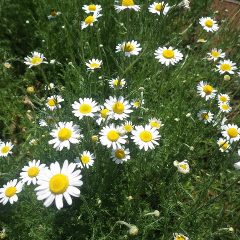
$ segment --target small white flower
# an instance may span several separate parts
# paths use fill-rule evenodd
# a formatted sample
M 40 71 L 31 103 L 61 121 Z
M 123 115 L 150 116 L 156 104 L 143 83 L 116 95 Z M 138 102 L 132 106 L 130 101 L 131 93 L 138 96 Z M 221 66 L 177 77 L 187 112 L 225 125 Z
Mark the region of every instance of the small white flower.
M 217 72 L 218 70 L 220 74 L 224 74 L 226 73 L 230 74 L 234 74 L 234 71 L 237 70 L 236 63 L 235 63 L 230 60 L 223 60 L 219 62 L 219 65 L 217 65 Z
M 189 240 L 189 238 L 182 234 L 178 233 L 174 233 L 173 236 L 174 236 L 174 240 Z
M 133 128 L 134 127 L 132 122 L 131 121 L 127 121 L 123 124 L 121 125 L 123 126 L 121 126 L 124 133 L 128 133 L 132 132 Z
M 96 121 L 99 126 L 102 122 L 104 122 L 108 119 L 109 113 L 110 112 L 109 109 L 105 108 L 104 106 L 100 106 L 99 114 L 98 112 L 97 115 L 98 119 Z
M 101 5 L 89 4 L 91 5 L 85 5 L 81 8 L 85 11 L 85 13 L 89 14 L 90 13 L 94 13 L 102 11 L 102 9 Z
M 225 53 L 222 52 L 222 49 L 213 48 L 210 53 L 207 53 L 209 61 L 210 60 L 211 60 L 215 61 L 219 59 L 220 58 L 225 58 Z
M 0 157 L 6 157 L 10 154 L 12 154 L 12 151 L 11 151 L 14 145 L 10 142 L 5 142 L 7 143 L 1 142 L 0 143 Z
M 160 119 L 152 118 L 150 119 L 149 120 L 149 125 L 153 128 L 159 129 L 164 126 L 164 123 L 163 125 Z
M 57 12 L 53 9 L 52 8 L 50 15 L 48 17 L 49 20 L 53 19 L 62 14 L 60 13 L 62 12 Z
M 116 48 L 116 52 L 123 52 L 125 56 L 130 57 L 130 56 L 139 55 L 139 52 L 143 49 L 139 46 L 141 45 L 136 41 L 133 40 L 128 42 L 124 42 L 122 43 L 117 45 Z
M 218 25 L 216 21 L 209 17 L 202 17 L 201 19 L 200 17 L 199 23 L 202 25 L 203 29 L 207 31 L 208 32 L 214 32 L 218 30 L 219 29 Z
M 201 81 L 197 86 L 197 90 L 199 95 L 203 98 L 205 98 L 206 101 L 215 97 L 217 90 L 215 90 L 212 86 L 205 82 Z
M 99 20 L 97 19 L 103 15 L 98 12 L 96 12 L 92 15 L 89 15 L 89 16 L 85 18 L 85 20 L 81 22 L 81 29 L 84 29 L 88 27 L 89 26 L 93 26 L 93 23 Z
M 79 168 L 83 168 L 84 165 L 86 168 L 90 168 L 88 167 L 91 166 L 94 164 L 94 160 L 95 158 L 93 154 L 92 154 L 88 151 L 83 151 L 83 153 L 79 156 L 81 157 L 77 157 L 75 160 L 76 163 Z
M 126 83 L 125 79 L 121 79 L 118 77 L 110 80 L 109 81 L 109 86 L 114 89 L 120 89 L 125 88 L 123 87 L 127 84 Z
M 190 172 L 190 168 L 187 160 L 185 160 L 181 162 L 175 161 L 173 162 L 175 163 L 173 163 L 176 168 L 177 166 L 178 172 L 185 174 L 189 173 Z
M 232 107 L 228 104 L 230 103 L 223 103 L 219 102 L 218 105 L 219 108 L 221 112 L 228 113 L 232 110 Z
M 170 5 L 169 7 L 168 3 L 166 3 L 162 1 L 163 2 L 155 2 L 149 6 L 148 11 L 149 9 L 149 12 L 159 15 L 162 13 L 164 15 L 166 15 L 170 9 Z
M 140 6 L 139 5 L 135 5 L 134 0 L 120 0 L 118 1 L 118 5 L 114 5 L 114 7 L 118 13 L 124 10 L 128 9 L 136 11 L 139 11 L 140 10 Z M 121 3 L 119 2 L 121 1 Z
M 222 93 L 218 94 L 218 102 L 221 103 L 227 103 L 231 100 L 230 99 L 229 95 L 225 94 L 220 94 Z
M 87 70 L 91 70 L 100 69 L 102 64 L 102 60 L 95 59 L 91 59 L 91 60 L 88 61 L 90 62 L 86 62 Z
M 37 66 L 43 63 L 49 63 L 43 60 L 46 59 L 43 54 L 36 52 L 32 52 L 32 54 L 31 52 L 32 56 L 28 56 L 23 59 L 25 60 L 24 63 L 30 67 L 28 68 L 34 67 L 32 66 Z
M 237 125 L 233 124 L 226 124 L 228 125 L 224 125 L 220 128 L 222 129 L 222 133 L 223 137 L 231 143 L 235 141 L 238 141 L 240 138 L 240 130 Z
M 240 161 L 235 163 L 234 162 L 234 167 L 236 170 L 240 170 Z
M 130 158 L 130 153 L 128 147 L 127 149 L 123 148 L 118 148 L 114 150 L 112 150 L 112 152 L 111 157 L 116 164 L 122 164 L 124 162 L 128 161 Z
M 214 113 L 213 115 L 210 111 L 202 110 L 197 114 L 199 119 L 199 120 L 204 122 L 205 124 L 210 123 L 214 120 L 213 119 Z
M 62 108 L 61 107 L 60 103 L 64 101 L 64 100 L 61 96 L 57 95 L 53 95 L 53 96 L 47 98 L 47 101 L 45 105 L 52 111 L 58 108 Z
M 219 150 L 222 152 L 228 152 L 231 148 L 229 141 L 225 140 L 227 139 L 219 138 L 217 142 L 218 146 L 219 146 Z

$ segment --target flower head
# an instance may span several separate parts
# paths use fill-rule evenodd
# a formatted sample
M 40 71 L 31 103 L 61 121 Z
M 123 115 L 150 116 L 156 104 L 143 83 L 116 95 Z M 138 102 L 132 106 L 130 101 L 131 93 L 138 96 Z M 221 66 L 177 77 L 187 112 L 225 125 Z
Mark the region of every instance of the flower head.
M 116 48 L 116 52 L 123 52 L 125 56 L 129 57 L 135 55 L 135 56 L 140 54 L 138 53 L 143 49 L 139 46 L 141 45 L 136 41 L 133 40 L 128 42 L 124 42 L 122 43 L 117 45 Z
M 175 163 L 173 163 L 176 168 L 177 166 L 178 172 L 185 174 L 189 173 L 190 169 L 189 165 L 187 160 L 185 160 L 181 162 L 175 161 L 173 162 Z
M 60 108 L 61 108 L 61 107 L 60 103 L 64 101 L 64 100 L 61 96 L 57 95 L 53 95 L 53 96 L 47 98 L 46 106 L 52 111 L 55 109 Z
M 202 110 L 197 114 L 199 119 L 199 120 L 204 122 L 205 124 L 208 123 L 212 122 L 213 120 L 214 113 L 213 115 L 210 111 Z
M 223 60 L 219 62 L 219 65 L 217 65 L 217 72 L 218 70 L 220 74 L 224 74 L 226 73 L 230 74 L 234 74 L 234 71 L 237 70 L 236 63 L 235 63 L 230 60 Z
M 10 154 L 12 154 L 12 151 L 11 151 L 14 145 L 10 142 L 5 142 L 7 143 L 1 142 L 0 143 L 0 157 L 6 157 Z
M 102 61 L 97 59 L 93 59 L 95 58 L 92 59 L 88 61 L 90 62 L 86 62 L 87 70 L 91 70 L 100 69 L 102 64 Z
M 149 6 L 148 11 L 149 9 L 149 12 L 159 15 L 162 13 L 164 15 L 166 15 L 170 9 L 170 5 L 169 7 L 168 3 L 166 3 L 162 1 L 163 2 L 155 2 Z
M 130 154 L 128 147 L 126 150 L 123 146 L 122 148 L 118 148 L 113 150 L 112 151 L 111 157 L 116 164 L 123 164 L 121 163 L 125 162 L 130 159 L 130 155 L 129 152 Z
M 228 152 L 231 148 L 229 141 L 225 140 L 227 139 L 219 138 L 217 142 L 218 146 L 219 146 L 219 150 L 222 152 Z
M 136 11 L 139 11 L 140 10 L 140 6 L 135 4 L 134 1 L 135 0 L 119 0 L 119 5 L 116 5 L 114 6 L 117 12 L 120 12 L 124 10 L 128 9 Z
M 202 17 L 201 19 L 200 17 L 199 23 L 202 25 L 203 29 L 207 31 L 208 32 L 214 32 L 218 30 L 219 28 L 217 22 L 213 19 L 209 17 Z
M 235 141 L 238 141 L 240 138 L 240 130 L 237 125 L 233 124 L 226 124 L 228 125 L 224 125 L 220 128 L 222 128 L 222 133 L 223 137 L 231 143 Z
M 47 63 L 47 62 L 43 60 L 46 59 L 43 54 L 36 52 L 32 52 L 32 54 L 31 52 L 32 56 L 28 56 L 23 59 L 25 60 L 24 63 L 30 67 L 28 68 L 34 67 L 32 66 L 37 66 L 43 63 Z
M 89 5 L 85 5 L 81 8 L 85 11 L 85 13 L 89 14 L 90 13 L 96 13 L 101 12 L 102 8 L 101 5 L 91 4 Z
M 79 156 L 81 157 L 77 157 L 75 160 L 76 163 L 78 167 L 83 168 L 84 165 L 86 168 L 90 168 L 88 167 L 91 166 L 94 164 L 94 158 L 95 158 L 93 154 L 92 154 L 88 151 L 83 151 L 83 153 Z
M 217 90 L 216 90 L 209 84 L 205 82 L 201 81 L 197 86 L 197 90 L 199 94 L 203 99 L 204 97 L 206 101 L 207 100 L 214 98 L 216 94 Z
M 98 21 L 98 18 L 102 16 L 103 15 L 98 12 L 96 12 L 92 15 L 90 15 L 86 17 L 84 21 L 81 22 L 81 29 L 84 29 L 90 26 L 93 26 L 94 22 Z

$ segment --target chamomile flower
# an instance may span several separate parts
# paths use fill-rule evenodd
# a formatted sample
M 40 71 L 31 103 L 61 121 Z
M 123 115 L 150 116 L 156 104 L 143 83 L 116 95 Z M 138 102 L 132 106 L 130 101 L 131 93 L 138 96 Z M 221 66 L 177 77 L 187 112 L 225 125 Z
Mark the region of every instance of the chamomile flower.
M 62 12 L 58 12 L 54 9 L 52 9 L 49 16 L 48 17 L 49 20 L 53 19 L 62 14 L 60 13 Z
M 232 107 L 228 104 L 230 103 L 223 103 L 219 102 L 218 106 L 221 112 L 228 113 L 232 110 Z
M 144 100 L 142 99 L 134 99 L 131 101 L 131 105 L 134 106 L 132 107 L 137 109 L 143 106 L 144 102 Z
M 98 110 L 99 110 L 98 103 L 93 100 L 91 99 L 93 98 L 85 98 L 83 99 L 81 98 L 80 97 L 78 103 L 76 100 L 72 105 L 74 116 L 78 117 L 80 119 L 87 116 L 88 117 L 94 117 Z
M 25 60 L 24 63 L 30 67 L 28 68 L 34 67 L 32 66 L 37 66 L 43 63 L 49 63 L 43 60 L 46 59 L 43 54 L 39 53 L 34 51 L 35 52 L 30 53 L 32 54 L 32 56 L 28 56 L 23 59 Z
M 100 132 L 101 138 L 100 136 L 100 141 L 103 146 L 107 146 L 107 148 L 108 148 L 112 147 L 113 149 L 122 148 L 122 144 L 123 146 L 126 142 L 126 140 L 127 136 L 122 134 L 122 131 L 120 127 L 116 126 L 113 124 L 109 125 L 111 126 L 107 126 L 103 128 Z
M 107 98 L 104 104 L 105 107 L 110 110 L 110 117 L 116 120 L 120 119 L 121 120 L 122 120 L 129 117 L 129 114 L 132 112 L 131 107 L 131 106 L 127 100 L 126 100 L 121 96 L 118 98 L 110 96 L 108 100 Z
M 102 122 L 104 122 L 108 119 L 109 113 L 110 112 L 109 109 L 104 107 L 105 106 L 100 106 L 100 109 L 98 114 L 97 115 L 98 119 L 96 121 L 99 126 Z
M 87 70 L 91 70 L 100 69 L 102 64 L 102 60 L 95 59 L 91 59 L 91 60 L 88 61 L 90 62 L 86 62 Z
M 89 14 L 90 13 L 94 13 L 101 12 L 102 8 L 101 5 L 89 4 L 91 5 L 85 5 L 81 8 L 85 11 L 85 13 Z
M 189 165 L 187 160 L 185 160 L 181 162 L 175 161 L 173 162 L 175 163 L 173 163 L 176 168 L 177 166 L 178 172 L 185 174 L 189 173 L 190 169 Z
M 132 122 L 130 121 L 126 121 L 122 126 L 123 132 L 128 133 L 132 132 L 133 128 L 134 127 Z
M 78 126 L 73 124 L 73 122 L 59 122 L 57 126 L 57 129 L 52 130 L 52 131 L 50 134 L 50 135 L 55 138 L 51 140 L 47 143 L 51 144 L 55 144 L 54 145 L 53 147 L 60 151 L 65 147 L 68 149 L 70 149 L 70 143 L 75 144 L 79 143 L 81 135 L 80 136 L 80 131 Z
M 14 145 L 10 142 L 5 142 L 7 143 L 1 142 L 0 143 L 0 157 L 6 157 L 10 154 L 12 154 L 12 151 L 11 151 Z
M 222 93 L 218 94 L 218 102 L 221 103 L 228 103 L 230 100 L 230 96 L 226 94 L 220 94 Z
M 149 12 L 159 15 L 162 13 L 164 15 L 166 15 L 170 9 L 170 5 L 169 7 L 168 3 L 166 3 L 162 1 L 163 2 L 155 2 L 149 6 L 148 11 L 149 9 Z
M 189 238 L 182 234 L 178 233 L 174 233 L 173 236 L 174 236 L 174 240 L 189 240 Z
M 130 153 L 128 147 L 127 149 L 123 148 L 118 148 L 114 150 L 112 150 L 111 157 L 113 161 L 117 164 L 123 164 L 121 163 L 125 162 L 130 159 Z
M 225 58 L 225 53 L 222 52 L 222 49 L 213 48 L 210 53 L 207 53 L 209 61 L 210 60 L 211 60 L 215 61 L 219 59 L 220 58 Z
M 200 17 L 199 23 L 202 25 L 203 29 L 207 31 L 208 32 L 214 32 L 218 30 L 219 28 L 217 22 L 213 19 L 209 17 L 202 17 L 201 19 Z
M 95 158 L 93 154 L 92 154 L 88 151 L 83 151 L 83 153 L 79 156 L 81 157 L 77 157 L 75 160 L 76 163 L 78 167 L 82 168 L 82 166 L 86 166 L 84 167 L 89 168 L 90 165 L 91 167 L 94 163 L 94 158 Z
M 222 128 L 222 133 L 223 137 L 231 143 L 239 140 L 240 138 L 240 130 L 237 125 L 233 124 L 226 124 L 228 125 L 224 125 L 220 128 Z
M 15 179 L 10 181 L 6 184 L 5 183 L 1 189 L 0 187 L 0 204 L 1 202 L 4 206 L 7 202 L 10 202 L 10 204 L 14 204 L 13 203 L 18 201 L 18 196 L 16 195 L 22 191 L 23 183 L 21 181 L 17 182 L 17 179 Z
M 215 97 L 217 90 L 214 89 L 213 86 L 212 86 L 205 82 L 201 81 L 197 86 L 197 90 L 199 95 L 203 98 L 205 98 L 206 101 Z
M 219 138 L 217 142 L 218 146 L 219 146 L 219 150 L 222 152 L 228 152 L 231 148 L 229 141 L 225 140 L 227 139 Z
M 153 149 L 156 147 L 153 145 L 159 145 L 159 143 L 157 142 L 160 138 L 160 136 L 157 129 L 155 128 L 153 128 L 149 125 L 145 125 L 147 126 L 135 126 L 134 130 L 132 132 L 132 137 L 131 137 L 136 145 L 138 145 L 139 149 L 143 149 L 146 151 L 149 149 Z
M 183 59 L 183 55 L 179 50 L 175 49 L 172 47 L 166 48 L 168 47 L 159 47 L 155 52 L 155 58 L 162 64 L 167 65 L 165 66 L 174 65 Z
M 217 72 L 218 70 L 220 74 L 224 74 L 226 73 L 230 74 L 234 74 L 234 71 L 237 70 L 236 63 L 235 63 L 230 60 L 222 60 L 224 61 L 220 61 L 219 64 L 218 66 L 217 64 Z
M 45 164 L 41 164 L 39 159 L 38 161 L 34 159 L 33 161 L 29 161 L 28 166 L 24 166 L 22 169 L 22 172 L 20 174 L 20 178 L 21 178 L 23 183 L 27 183 L 27 185 L 33 184 L 36 185 L 38 177 L 38 176 L 43 169 L 45 168 Z
M 60 103 L 64 101 L 64 100 L 61 96 L 57 95 L 53 95 L 53 96 L 47 98 L 47 101 L 45 105 L 52 111 L 55 109 L 60 108 L 61 108 L 61 107 Z
M 80 195 L 80 190 L 78 189 L 83 183 L 81 180 L 82 176 L 81 175 L 81 170 L 75 170 L 77 164 L 73 163 L 69 163 L 65 160 L 61 169 L 59 162 L 51 163 L 49 170 L 48 168 L 47 168 L 39 174 L 37 183 L 38 187 L 35 189 L 38 201 L 44 200 L 44 206 L 49 207 L 55 199 L 55 204 L 58 209 L 63 208 L 63 199 L 64 197 L 68 205 L 72 205 L 72 197 L 70 196 L 79 197 Z
M 210 111 L 202 110 L 197 114 L 197 115 L 200 121 L 203 121 L 205 124 L 210 123 L 214 120 L 213 119 L 214 113 L 213 115 Z
M 149 120 L 149 125 L 153 128 L 159 129 L 163 126 L 165 125 L 163 124 L 162 123 L 160 119 L 152 118 L 150 119 Z
M 119 43 L 116 47 L 116 52 L 123 52 L 125 56 L 129 57 L 135 55 L 135 56 L 140 54 L 138 53 L 143 49 L 139 46 L 141 45 L 136 41 L 132 40 L 133 41 L 124 42 L 120 44 Z
M 128 9 L 136 11 L 139 11 L 140 10 L 140 6 L 139 5 L 135 5 L 135 4 L 134 0 L 119 0 L 118 3 L 119 1 L 119 5 L 115 5 L 114 7 L 118 13 L 119 12 L 120 12 L 124 10 Z
M 85 20 L 81 22 L 81 29 L 84 29 L 90 26 L 93 26 L 94 22 L 98 21 L 99 20 L 97 19 L 103 15 L 98 12 L 96 12 L 92 15 L 89 15 L 89 16 L 85 18 Z
M 39 125 L 42 127 L 48 126 L 48 124 L 44 119 L 40 119 L 39 121 Z
M 110 80 L 109 81 L 109 86 L 114 89 L 122 89 L 126 84 L 126 83 L 125 79 L 121 79 L 118 77 Z

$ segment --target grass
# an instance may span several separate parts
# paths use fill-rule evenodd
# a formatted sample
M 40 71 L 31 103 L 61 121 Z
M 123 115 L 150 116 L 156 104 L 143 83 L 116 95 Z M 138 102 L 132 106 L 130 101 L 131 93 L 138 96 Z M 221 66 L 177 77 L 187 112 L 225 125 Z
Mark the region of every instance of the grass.
M 26 186 L 19 196 L 19 201 L 13 205 L 8 204 L 0 207 L 0 227 L 6 229 L 7 239 L 32 239 L 36 240 L 51 239 L 86 239 L 92 240 L 131 239 L 127 227 L 120 225 L 116 221 L 125 221 L 138 227 L 139 233 L 134 239 L 173 239 L 173 233 L 178 232 L 185 234 L 191 239 L 235 240 L 240 239 L 239 210 L 239 174 L 232 166 L 238 160 L 236 143 L 229 153 L 221 153 L 216 143 L 221 134 L 218 127 L 203 124 L 196 116 L 199 110 L 208 109 L 216 115 L 218 111 L 216 101 L 206 102 L 197 95 L 196 86 L 201 80 L 211 82 L 221 93 L 227 93 L 231 96 L 233 111 L 227 115 L 230 123 L 239 124 L 239 76 L 233 75 L 230 81 L 224 81 L 222 76 L 213 71 L 215 64 L 203 59 L 213 47 L 222 48 L 235 63 L 240 61 L 238 32 L 227 21 L 221 24 L 220 30 L 214 34 L 208 34 L 202 31 L 197 19 L 203 16 L 213 16 L 210 0 L 193 1 L 189 12 L 177 9 L 171 11 L 166 17 L 160 16 L 158 20 L 146 10 L 152 1 L 144 1 L 141 12 L 122 12 L 117 14 L 113 7 L 113 1 L 102 0 L 103 15 L 95 26 L 81 31 L 80 23 L 87 15 L 80 9 L 88 1 L 25 1 L 13 2 L 5 0 L 0 3 L 2 26 L 0 47 L 1 59 L 0 99 L 2 103 L 0 111 L 0 138 L 5 141 L 10 140 L 14 143 L 13 155 L 0 160 L 0 181 L 2 185 L 11 179 L 18 177 L 23 166 L 33 159 L 38 159 L 47 164 L 56 161 L 62 162 L 65 158 L 72 162 L 80 151 L 87 148 L 96 153 L 96 160 L 93 167 L 82 172 L 83 182 L 80 199 L 74 198 L 72 206 L 66 206 L 60 211 L 53 206 L 46 208 L 36 198 L 33 186 Z M 79 121 L 71 112 L 71 104 L 80 97 L 92 97 L 102 104 L 109 96 L 122 94 L 129 99 L 140 98 L 139 87 L 144 87 L 145 110 L 139 110 L 132 117 L 134 124 L 144 124 L 152 117 L 160 118 L 165 125 L 160 131 L 161 135 L 160 144 L 155 150 L 147 152 L 141 151 L 130 142 L 131 160 L 122 165 L 117 165 L 110 160 L 110 153 L 99 144 L 94 146 L 89 140 L 92 134 L 98 134 L 99 130 L 93 123 L 85 120 Z M 43 129 L 38 124 L 39 119 L 46 118 L 50 113 L 55 121 L 73 121 L 80 126 L 86 138 L 81 145 L 59 152 L 48 145 L 49 133 L 55 124 Z M 185 59 L 175 66 L 167 67 L 158 63 L 154 57 L 154 51 L 160 46 L 175 46 L 183 52 Z M 128 58 L 114 52 L 117 44 L 125 40 L 134 40 L 139 41 L 143 50 L 139 56 Z M 48 61 L 54 59 L 61 64 L 43 64 L 36 68 L 28 69 L 23 62 L 24 57 L 34 50 L 44 53 Z M 54 94 L 59 94 L 65 99 L 62 109 L 49 113 L 43 110 L 46 98 Z M 127 88 L 116 92 L 110 89 L 107 80 L 117 76 L 127 79 Z M 96 72 L 86 71 L 85 62 L 93 57 L 103 60 L 103 68 Z M 191 172 L 186 175 L 178 173 L 173 165 L 174 160 L 181 161 L 185 159 L 189 161 Z M 52 7 L 63 14 L 49 22 L 47 18 Z M 43 87 L 51 81 L 58 87 L 54 90 L 48 91 Z M 160 217 L 144 215 L 159 209 Z M 25 90 L 29 86 L 35 86 L 35 94 L 30 94 Z M 198 38 L 205 38 L 209 41 L 204 44 L 196 43 Z M 37 139 L 37 145 L 29 145 L 30 139 Z M 6 62 L 12 63 L 12 68 L 7 68 L 2 65 Z M 178 1 L 167 1 L 171 6 Z M 189 112 L 192 117 L 186 117 Z

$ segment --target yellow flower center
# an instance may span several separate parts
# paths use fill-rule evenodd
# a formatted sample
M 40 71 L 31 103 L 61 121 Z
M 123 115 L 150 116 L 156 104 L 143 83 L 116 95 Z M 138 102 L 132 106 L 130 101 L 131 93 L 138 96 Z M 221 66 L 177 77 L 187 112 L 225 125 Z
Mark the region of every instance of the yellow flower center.
M 94 16 L 88 16 L 85 20 L 85 24 L 88 24 L 89 25 L 93 23 L 95 19 L 94 20 Z
M 119 102 L 117 102 L 112 106 L 112 111 L 113 109 L 114 113 L 121 114 L 123 113 L 125 108 L 123 103 Z
M 115 130 L 110 130 L 107 135 L 108 140 L 113 141 L 111 142 L 116 142 L 119 138 L 120 137 L 119 133 Z
M 230 106 L 226 104 L 222 104 L 221 107 L 223 110 L 229 110 Z
M 168 50 L 164 50 L 163 53 L 162 52 L 164 58 L 170 59 L 174 58 L 175 55 L 173 50 L 172 50 L 166 49 Z
M 209 118 L 209 117 L 208 113 L 202 113 L 201 116 L 203 120 L 208 120 Z
M 95 68 L 99 68 L 100 66 L 100 64 L 98 63 L 91 63 L 90 66 L 90 68 L 95 69 Z
M 121 86 L 123 86 L 123 84 L 122 80 L 116 79 L 114 80 L 113 81 L 113 85 L 116 87 L 120 85 Z
M 220 54 L 218 51 L 212 51 L 211 53 L 212 57 L 217 58 L 221 55 Z
M 55 17 L 57 14 L 57 12 L 53 9 L 50 14 L 51 14 L 52 17 Z
M 209 85 L 205 85 L 203 88 L 203 92 L 204 91 L 206 95 L 210 95 L 212 92 L 213 91 L 213 87 Z
M 182 168 L 183 170 L 187 170 L 187 164 L 185 163 L 183 164 L 178 165 L 181 167 L 179 168 Z
M 150 126 L 158 129 L 161 127 L 160 123 L 156 121 L 151 121 L 150 124 Z
M 92 4 L 88 6 L 88 10 L 91 11 L 96 11 L 96 5 Z
M 124 125 L 124 130 L 127 132 L 131 132 L 133 129 L 132 125 L 128 124 Z
M 56 99 L 49 99 L 48 101 L 48 105 L 52 107 L 56 106 L 57 102 Z
M 228 101 L 227 97 L 222 95 L 223 96 L 220 96 L 219 100 L 222 102 L 227 102 Z
M 238 136 L 238 130 L 235 128 L 229 128 L 227 131 L 228 134 L 230 138 L 234 138 Z
M 102 109 L 100 112 L 100 114 L 102 118 L 106 118 L 108 116 L 109 110 L 110 109 L 104 108 L 106 109 Z
M 5 146 L 1 148 L 1 153 L 5 154 L 9 152 L 10 151 L 10 147 L 9 146 Z
M 137 108 L 139 108 L 141 104 L 140 101 L 137 101 L 132 104 Z
M 178 235 L 178 237 L 177 235 L 175 239 L 178 240 L 186 240 L 186 237 L 182 236 L 183 235 Z
M 10 186 L 12 187 L 8 187 L 5 191 L 6 198 L 7 197 L 9 198 L 15 195 L 17 190 L 16 187 Z
M 87 155 L 83 155 L 81 158 L 82 163 L 84 164 L 88 164 L 90 161 L 90 157 Z
M 221 149 L 226 150 L 229 148 L 229 144 L 225 141 L 221 141 L 223 142 L 219 142 L 221 143 L 219 144 Z
M 141 132 L 139 136 L 142 141 L 146 142 L 150 142 L 153 138 L 152 133 L 148 131 L 145 130 Z
M 210 28 L 212 27 L 214 23 L 213 24 L 213 20 L 209 19 L 205 21 L 205 26 L 206 26 Z
M 69 180 L 67 176 L 63 174 L 58 174 L 54 175 L 50 180 L 49 183 L 49 187 L 50 191 L 54 194 L 63 194 L 67 189 L 69 185 Z
M 226 64 L 222 64 L 220 67 L 222 71 L 231 71 L 232 68 L 230 64 L 228 64 L 224 63 Z
M 80 105 L 82 106 L 79 107 L 79 112 L 82 114 L 87 114 L 91 112 L 92 110 L 92 106 L 91 106 L 88 104 L 84 103 Z
M 38 168 L 34 166 L 34 167 L 29 168 L 27 172 L 29 177 L 34 178 L 32 177 L 36 177 L 39 173 L 40 169 L 39 171 L 39 168 Z
M 31 59 L 31 63 L 34 65 L 38 65 L 42 63 L 42 59 L 40 57 L 36 56 L 35 56 Z
M 123 51 L 126 52 L 131 52 L 136 48 L 130 43 L 126 43 L 123 48 Z
M 115 151 L 115 157 L 119 159 L 123 159 L 125 157 L 125 153 L 123 149 L 119 149 Z
M 34 93 L 35 91 L 35 90 L 33 86 L 29 86 L 28 88 L 27 86 L 27 92 L 30 93 Z
M 126 6 L 126 7 L 130 6 L 134 6 L 135 5 L 133 0 L 122 0 L 122 6 Z
M 161 3 L 157 3 L 155 6 L 155 10 L 160 12 L 162 10 L 163 6 Z
M 72 131 L 70 129 L 66 128 L 61 128 L 63 129 L 59 130 L 58 135 L 58 137 L 60 140 L 61 141 L 69 140 L 70 139 L 72 135 Z

